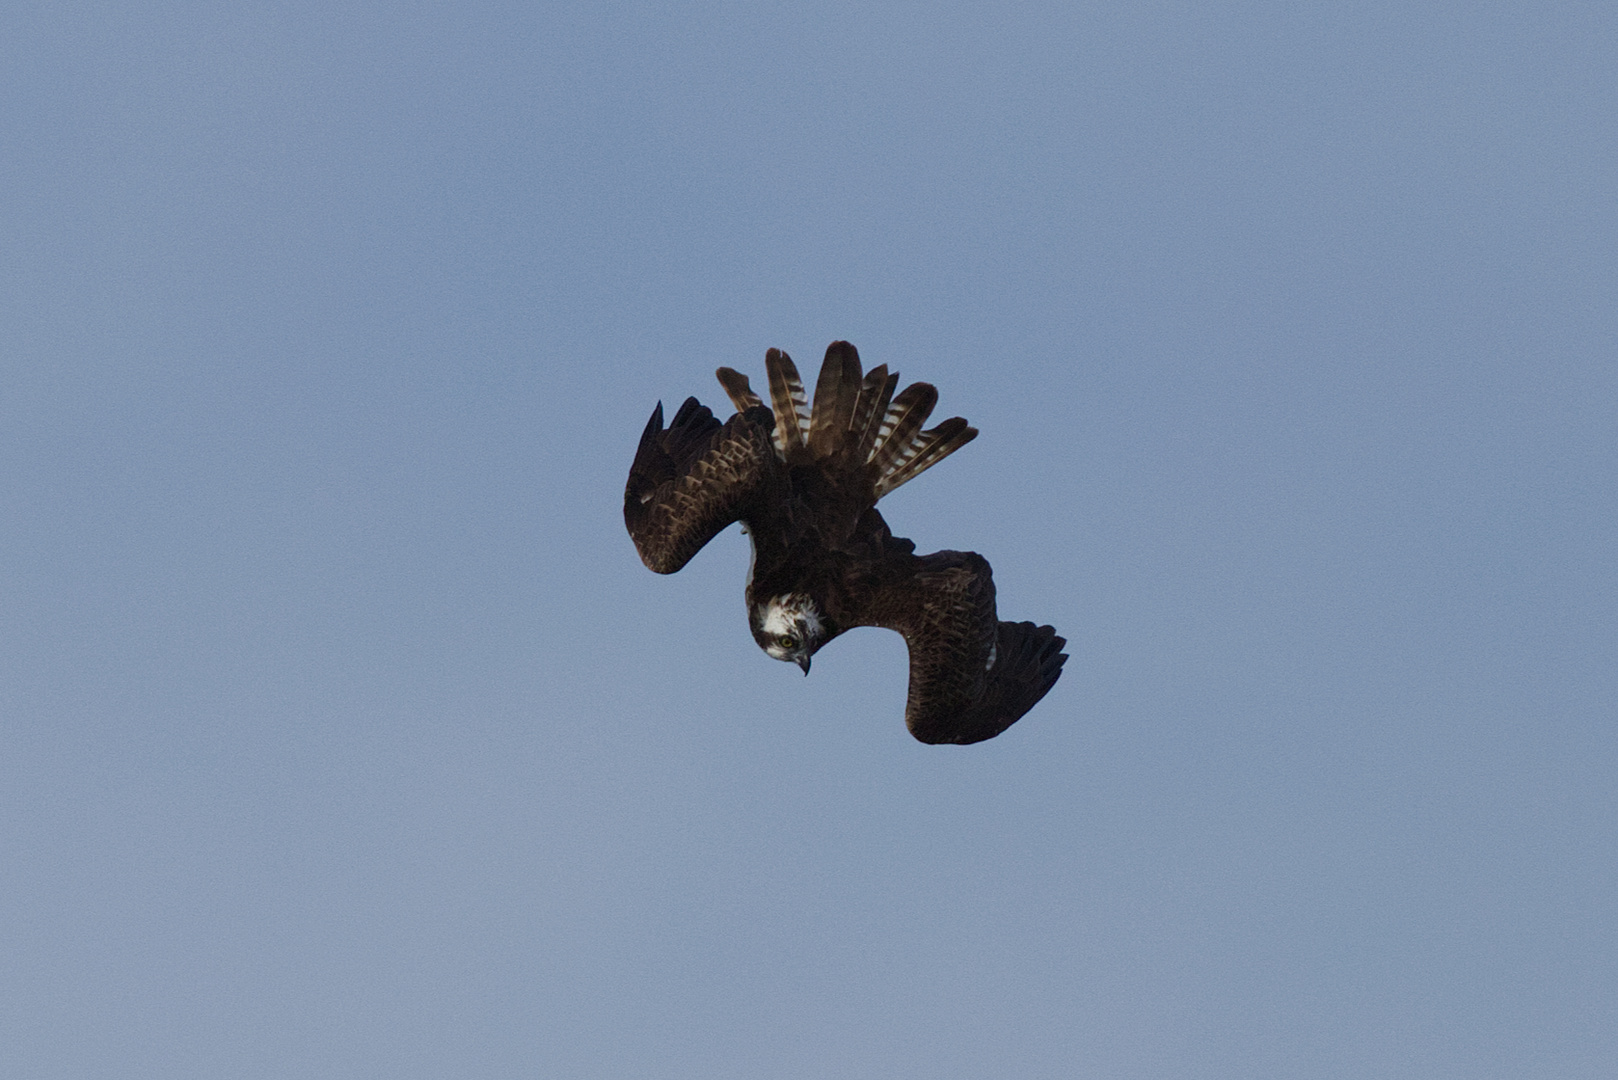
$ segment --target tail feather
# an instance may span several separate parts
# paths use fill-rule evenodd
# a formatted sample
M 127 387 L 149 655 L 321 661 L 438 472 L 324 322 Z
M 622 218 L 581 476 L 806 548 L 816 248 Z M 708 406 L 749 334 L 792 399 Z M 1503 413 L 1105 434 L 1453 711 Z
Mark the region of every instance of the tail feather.
M 862 392 L 859 410 L 865 417 L 855 441 L 856 461 L 870 462 L 883 437 L 882 428 L 899 379 L 898 373 L 887 374 L 885 364 L 868 373 Z
M 822 458 L 840 452 L 846 444 L 851 420 L 857 404 L 861 385 L 861 367 L 856 348 L 847 342 L 837 340 L 829 346 L 817 381 L 807 442 L 815 457 Z
M 898 462 L 888 471 L 878 476 L 875 492 L 879 498 L 916 477 L 976 437 L 979 432 L 960 417 L 952 417 L 934 428 L 916 435 Z
M 776 418 L 775 436 L 778 448 L 784 456 L 805 448 L 805 436 L 809 429 L 809 413 L 806 393 L 796 368 L 788 354 L 773 348 L 767 351 L 766 362 L 772 405 Z
M 879 442 L 872 459 L 877 477 L 885 476 L 899 464 L 899 459 L 911 445 L 912 438 L 926 421 L 937 401 L 937 391 L 931 384 L 915 383 L 901 391 L 889 407 L 881 427 L 889 428 L 885 436 L 879 428 Z
M 857 350 L 848 342 L 838 341 L 829 346 L 816 383 L 812 409 L 796 366 L 785 352 L 771 348 L 766 355 L 770 405 L 776 420 L 772 437 L 780 458 L 796 463 L 838 457 L 846 468 L 864 468 L 879 498 L 918 476 L 978 435 L 960 416 L 951 418 L 931 429 L 921 430 L 939 400 L 934 386 L 917 382 L 896 393 L 900 376 L 881 365 L 862 375 Z M 715 374 L 739 412 L 764 405 L 743 374 L 722 366 Z
M 935 428 L 924 431 L 915 431 L 901 444 L 898 439 L 891 440 L 894 444 L 892 453 L 882 470 L 881 478 L 890 478 L 906 471 L 921 455 L 930 450 L 939 434 L 940 428 Z
M 867 459 L 869 448 L 865 443 L 865 437 L 875 410 L 877 396 L 887 377 L 886 365 L 880 365 L 864 376 L 856 398 L 856 402 L 848 422 L 848 449 L 858 462 L 863 462 Z
M 752 390 L 747 376 L 728 367 L 720 367 L 715 373 L 738 412 L 745 412 L 750 408 L 762 406 L 763 402 Z

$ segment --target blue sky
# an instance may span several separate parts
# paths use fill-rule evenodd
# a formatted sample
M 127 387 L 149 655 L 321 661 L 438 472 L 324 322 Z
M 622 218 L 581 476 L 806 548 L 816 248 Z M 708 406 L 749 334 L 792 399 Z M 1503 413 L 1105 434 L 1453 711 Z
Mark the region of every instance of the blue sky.
M 0 1030 L 19 1077 L 1610 1077 L 1618 1067 L 1618 730 L 1618 203 L 1618 14 L 1601 4 L 680 5 L 11 5 L 0 27 Z M 1072 657 L 1047 700 L 1001 738 L 972 748 L 925 748 L 904 731 L 905 649 L 897 635 L 862 629 L 819 654 L 810 679 L 756 650 L 741 605 L 747 543 L 731 529 L 671 579 L 642 568 L 619 518 L 624 476 L 645 416 L 692 393 L 718 408 L 717 365 L 761 375 L 772 345 L 812 371 L 833 338 L 940 390 L 940 414 L 969 417 L 981 438 L 882 504 L 897 533 L 992 560 L 1003 617 L 1056 624 Z

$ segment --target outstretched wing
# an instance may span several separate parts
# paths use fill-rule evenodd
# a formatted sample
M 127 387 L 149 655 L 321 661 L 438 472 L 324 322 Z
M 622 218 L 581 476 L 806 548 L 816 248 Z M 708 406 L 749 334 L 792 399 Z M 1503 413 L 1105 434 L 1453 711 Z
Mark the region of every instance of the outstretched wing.
M 693 397 L 686 400 L 665 431 L 661 401 L 643 431 L 626 487 L 624 507 L 625 524 L 646 566 L 659 573 L 675 573 L 718 532 L 739 518 L 747 504 L 773 479 L 776 460 L 770 437 L 774 421 L 769 408 L 749 408 L 722 424 Z
M 1066 642 L 1049 626 L 998 621 L 991 570 L 987 561 L 977 554 L 945 551 L 921 558 L 918 573 L 883 588 L 877 602 L 883 610 L 879 624 L 900 631 L 909 649 L 910 677 L 905 723 L 918 740 L 929 743 L 974 743 L 997 736 L 1032 708 L 1056 682 L 1067 656 L 1060 651 Z

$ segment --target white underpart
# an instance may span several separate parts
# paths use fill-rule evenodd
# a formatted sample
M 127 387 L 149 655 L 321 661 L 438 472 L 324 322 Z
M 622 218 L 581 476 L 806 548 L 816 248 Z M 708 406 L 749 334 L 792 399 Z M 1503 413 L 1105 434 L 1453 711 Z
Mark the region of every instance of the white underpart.
M 997 641 L 991 641 L 991 650 L 985 667 L 986 671 L 992 669 L 996 661 L 997 655 Z
M 743 521 L 741 528 L 742 534 L 748 537 L 750 548 L 750 559 L 747 574 L 746 585 L 750 589 L 752 584 L 757 557 L 756 546 L 750 527 Z

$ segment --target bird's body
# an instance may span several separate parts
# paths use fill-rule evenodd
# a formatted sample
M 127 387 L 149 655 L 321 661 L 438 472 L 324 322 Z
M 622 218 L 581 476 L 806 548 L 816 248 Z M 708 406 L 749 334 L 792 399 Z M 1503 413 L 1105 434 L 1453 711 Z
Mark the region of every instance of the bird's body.
M 675 572 L 720 529 L 739 520 L 753 547 L 746 596 L 751 632 L 769 656 L 798 663 L 807 674 L 811 655 L 827 642 L 856 625 L 897 629 L 909 643 L 911 674 L 906 720 L 914 736 L 926 742 L 971 743 L 997 735 L 1032 707 L 1057 680 L 1065 655 L 1053 628 L 997 621 L 990 565 L 976 553 L 944 551 L 917 557 L 913 542 L 893 536 L 875 505 L 882 496 L 944 458 L 978 434 L 958 417 L 922 432 L 937 396 L 931 385 L 916 383 L 894 396 L 897 379 L 882 366 L 863 376 L 854 346 L 837 341 L 828 349 L 811 410 L 791 359 L 773 348 L 766 357 L 772 405 L 767 408 L 740 374 L 722 367 L 717 375 L 739 411 L 723 424 L 691 397 L 664 430 L 660 404 L 642 436 L 625 493 L 625 522 L 646 565 L 662 574 Z

